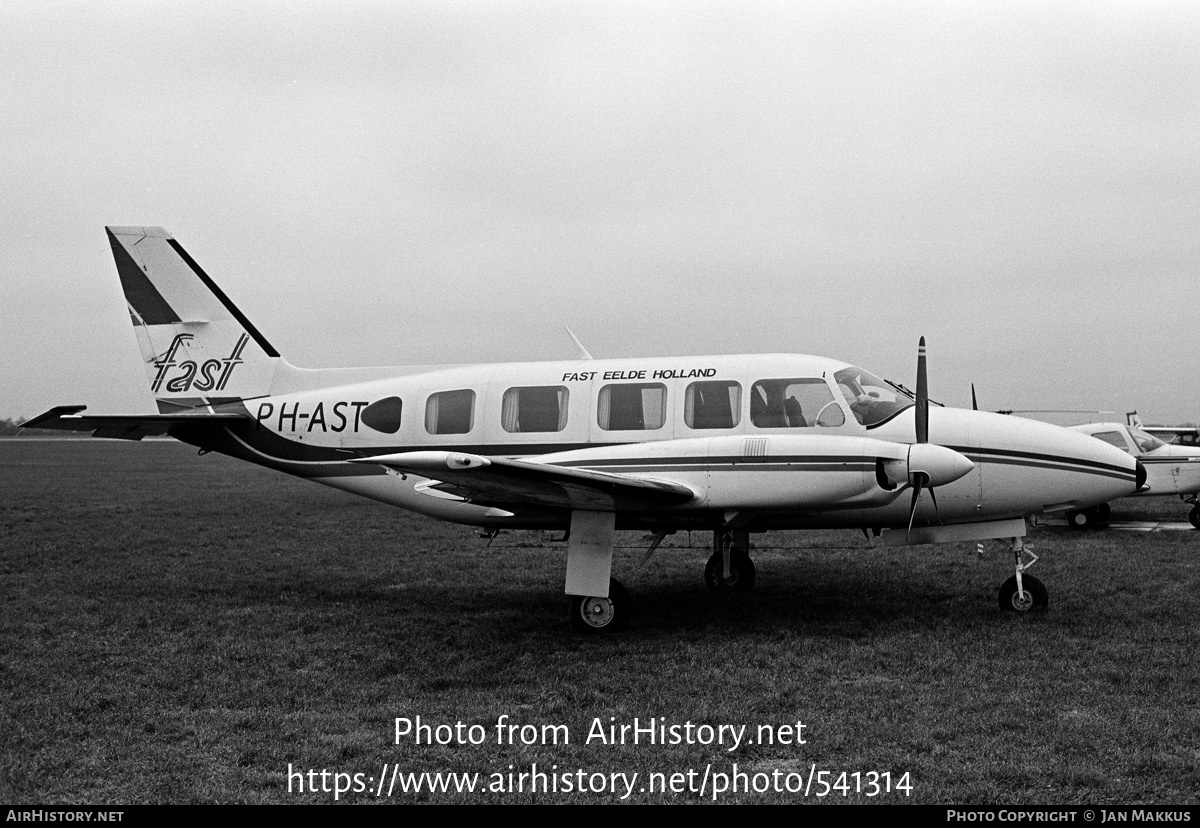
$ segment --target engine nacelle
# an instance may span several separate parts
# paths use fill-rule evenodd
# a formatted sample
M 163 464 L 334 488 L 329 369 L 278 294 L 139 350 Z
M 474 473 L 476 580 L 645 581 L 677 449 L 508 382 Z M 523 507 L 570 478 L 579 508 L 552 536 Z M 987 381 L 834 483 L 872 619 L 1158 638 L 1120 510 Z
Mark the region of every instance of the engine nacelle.
M 919 443 L 908 446 L 908 457 L 904 460 L 883 460 L 883 470 L 887 480 L 896 486 L 907 485 L 914 485 L 916 475 L 922 475 L 921 485 L 934 487 L 947 484 L 959 479 L 970 473 L 974 468 L 974 463 L 962 454 L 946 447 L 928 443 Z

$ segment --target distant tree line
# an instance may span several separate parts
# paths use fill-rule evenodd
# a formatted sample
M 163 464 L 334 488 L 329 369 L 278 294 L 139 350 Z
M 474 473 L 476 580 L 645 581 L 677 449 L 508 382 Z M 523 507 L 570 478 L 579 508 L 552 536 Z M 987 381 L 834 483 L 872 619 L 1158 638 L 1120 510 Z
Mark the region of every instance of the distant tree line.
M 25 417 L 19 417 L 15 419 L 11 418 L 0 419 L 0 437 L 29 436 L 79 437 L 87 436 L 79 432 L 71 432 L 55 429 L 21 429 L 18 424 L 25 421 Z

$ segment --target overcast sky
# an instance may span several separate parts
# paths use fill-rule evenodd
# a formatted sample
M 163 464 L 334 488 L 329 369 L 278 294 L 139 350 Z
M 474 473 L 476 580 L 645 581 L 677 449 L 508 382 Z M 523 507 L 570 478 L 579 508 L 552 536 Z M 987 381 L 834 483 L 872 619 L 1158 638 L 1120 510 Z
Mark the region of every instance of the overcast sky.
M 1148 422 L 1200 421 L 1200 328 L 1196 320 L 1200 242 L 1200 3 L 618 2 L 61 3 L 6 0 L 0 6 L 0 204 L 1 208 L 0 417 L 32 416 L 55 404 L 86 403 L 92 413 L 154 412 L 103 225 L 164 225 L 292 363 L 307 366 L 449 363 L 574 358 L 568 324 L 596 357 L 761 352 L 811 353 L 842 359 L 912 385 L 918 337 L 929 338 L 931 397 L 969 407 L 972 381 L 985 408 L 1138 409 Z

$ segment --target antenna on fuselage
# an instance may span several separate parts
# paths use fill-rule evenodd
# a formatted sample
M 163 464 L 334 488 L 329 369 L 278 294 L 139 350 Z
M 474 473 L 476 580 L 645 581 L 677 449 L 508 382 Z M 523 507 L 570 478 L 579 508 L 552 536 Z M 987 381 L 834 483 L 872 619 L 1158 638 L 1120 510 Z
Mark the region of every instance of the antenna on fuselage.
M 592 360 L 593 356 L 589 352 L 568 326 L 564 325 L 564 329 L 568 334 L 579 351 L 580 353 L 580 357 L 585 360 Z

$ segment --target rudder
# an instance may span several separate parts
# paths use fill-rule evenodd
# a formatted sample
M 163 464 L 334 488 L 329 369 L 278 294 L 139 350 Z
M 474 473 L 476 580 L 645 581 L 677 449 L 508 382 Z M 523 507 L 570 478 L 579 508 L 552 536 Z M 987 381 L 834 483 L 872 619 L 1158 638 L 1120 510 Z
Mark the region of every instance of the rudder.
M 152 391 L 161 413 L 204 407 L 269 394 L 276 371 L 286 363 L 263 336 L 167 231 L 159 227 L 107 227 L 106 229 Z

